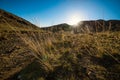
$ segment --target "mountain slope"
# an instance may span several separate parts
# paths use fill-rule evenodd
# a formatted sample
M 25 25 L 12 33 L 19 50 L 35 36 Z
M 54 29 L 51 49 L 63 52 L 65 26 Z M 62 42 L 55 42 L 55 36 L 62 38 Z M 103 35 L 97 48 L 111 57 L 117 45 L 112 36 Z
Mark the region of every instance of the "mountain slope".
M 98 32 L 111 31 L 120 31 L 120 20 L 107 20 L 109 21 L 101 20 L 94 20 L 90 21 L 83 21 L 78 24 L 76 28 L 78 29 L 77 32 L 85 32 L 84 31 L 85 29 L 85 31 L 94 32 Z M 83 31 L 82 30 L 83 29 Z
M 86 33 L 97 32 L 112 31 L 120 31 L 120 20 L 107 20 L 109 21 L 101 20 L 91 20 L 89 21 L 82 21 L 80 22 L 76 25 L 69 25 L 65 23 L 64 24 L 60 24 L 48 27 L 43 28 L 41 29 L 54 32 L 65 31 L 71 31 L 75 33 Z
M 38 27 L 24 19 L 19 17 L 15 15 L 5 11 L 1 9 L 0 10 L 0 30 L 1 30 L 5 29 L 3 30 L 10 29 L 10 26 L 15 28 L 16 29 L 38 29 Z
M 47 31 L 57 32 L 62 31 L 71 31 L 71 26 L 65 23 L 61 24 L 55 25 L 52 26 L 40 28 Z
M 40 28 L 39 28 L 31 23 L 19 17 L 5 11 L 0 9 L 0 80 L 4 80 L 4 79 L 8 78 L 14 74 L 18 72 L 29 64 L 35 59 L 30 53 L 30 51 L 24 40 L 23 39 L 22 40 L 23 36 L 33 33 L 32 32 L 38 31 L 36 32 L 41 32 Z

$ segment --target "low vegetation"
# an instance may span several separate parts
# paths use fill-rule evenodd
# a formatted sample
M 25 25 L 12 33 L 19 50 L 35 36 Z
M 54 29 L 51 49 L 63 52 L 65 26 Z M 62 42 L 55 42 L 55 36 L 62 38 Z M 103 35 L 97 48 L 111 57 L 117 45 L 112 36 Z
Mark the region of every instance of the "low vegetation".
M 120 44 L 120 33 L 119 35 L 120 32 L 105 32 L 90 34 L 73 34 L 66 32 L 60 32 L 56 33 L 48 32 L 45 33 L 41 32 L 27 32 L 23 34 L 21 34 L 20 32 L 15 34 L 18 35 L 21 40 L 26 46 L 25 50 L 23 50 L 23 51 L 27 50 L 28 52 L 27 53 L 31 55 L 29 56 L 32 56 L 34 60 L 32 60 L 28 66 L 24 67 L 25 68 L 20 70 L 22 71 L 7 79 L 29 80 L 108 80 L 106 79 L 113 80 L 119 80 L 120 76 Z M 23 55 L 25 59 L 27 58 Z

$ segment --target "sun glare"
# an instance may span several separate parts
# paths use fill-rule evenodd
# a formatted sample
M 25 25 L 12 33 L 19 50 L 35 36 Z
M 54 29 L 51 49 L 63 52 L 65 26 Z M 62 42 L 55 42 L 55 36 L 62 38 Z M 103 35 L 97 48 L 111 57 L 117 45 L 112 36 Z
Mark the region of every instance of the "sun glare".
M 73 14 L 69 16 L 68 24 L 73 25 L 77 25 L 81 20 L 82 22 L 82 15 L 77 14 Z

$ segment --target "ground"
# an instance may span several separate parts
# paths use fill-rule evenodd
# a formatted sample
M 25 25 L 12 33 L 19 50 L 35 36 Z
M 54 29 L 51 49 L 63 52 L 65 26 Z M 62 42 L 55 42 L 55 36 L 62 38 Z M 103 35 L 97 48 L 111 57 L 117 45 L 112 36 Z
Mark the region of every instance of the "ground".
M 68 32 L 63 32 L 65 31 L 53 33 L 48 31 L 22 31 L 16 31 L 12 30 L 10 31 L 1 31 L 0 34 L 0 62 L 1 60 L 0 67 L 0 76 L 1 80 L 33 80 L 33 79 L 38 80 L 109 80 L 119 80 L 120 78 L 120 33 L 119 31 L 113 32 L 109 31 L 105 32 L 93 33 L 80 34 L 80 33 L 76 34 Z

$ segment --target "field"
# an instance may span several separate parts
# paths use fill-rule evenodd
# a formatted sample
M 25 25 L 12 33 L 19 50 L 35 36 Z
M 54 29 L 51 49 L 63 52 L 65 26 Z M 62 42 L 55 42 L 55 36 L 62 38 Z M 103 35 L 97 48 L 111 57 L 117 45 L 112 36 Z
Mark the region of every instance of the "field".
M 1 60 L 0 67 L 0 76 L 1 80 L 5 80 L 3 79 L 10 80 L 119 80 L 120 78 L 120 33 L 119 31 L 113 32 L 109 31 L 96 33 L 92 33 L 80 34 L 81 33 L 76 34 L 69 32 L 65 32 L 61 31 L 53 33 L 53 32 L 41 30 L 37 31 L 23 30 L 13 30 L 9 31 L 1 31 L 0 34 L 0 62 Z

